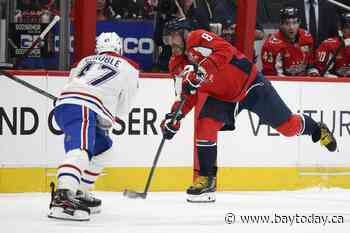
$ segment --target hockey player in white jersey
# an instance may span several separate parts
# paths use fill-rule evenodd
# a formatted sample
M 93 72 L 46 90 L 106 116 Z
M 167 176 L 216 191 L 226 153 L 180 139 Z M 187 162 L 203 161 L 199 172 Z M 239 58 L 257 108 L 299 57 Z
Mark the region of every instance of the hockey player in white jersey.
M 70 73 L 70 81 L 63 88 L 56 103 L 54 111 L 55 120 L 65 135 L 64 144 L 66 155 L 64 160 L 58 168 L 57 176 L 58 180 L 57 191 L 52 184 L 52 198 L 49 209 L 48 217 L 67 220 L 85 221 L 90 219 L 90 214 L 100 212 L 101 200 L 93 197 L 89 194 L 88 190 L 95 182 L 102 170 L 105 162 L 111 155 L 112 140 L 109 136 L 109 129 L 116 123 L 116 119 L 121 118 L 129 112 L 132 101 L 138 89 L 139 70 L 137 64 L 121 56 L 122 52 L 122 44 L 118 34 L 113 33 L 102 33 L 96 40 L 96 55 L 85 57 L 79 63 Z

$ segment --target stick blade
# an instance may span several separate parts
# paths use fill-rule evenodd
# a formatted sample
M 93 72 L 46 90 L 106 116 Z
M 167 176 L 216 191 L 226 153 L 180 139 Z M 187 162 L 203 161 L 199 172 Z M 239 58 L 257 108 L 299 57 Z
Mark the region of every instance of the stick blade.
M 123 193 L 123 197 L 124 196 L 131 199 L 144 199 L 146 198 L 146 194 L 144 193 L 134 191 L 125 189 Z

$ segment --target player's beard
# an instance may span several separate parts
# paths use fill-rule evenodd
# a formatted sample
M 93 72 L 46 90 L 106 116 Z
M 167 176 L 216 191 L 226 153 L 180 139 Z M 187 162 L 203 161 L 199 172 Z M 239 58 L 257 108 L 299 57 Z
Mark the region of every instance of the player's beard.
M 286 30 L 284 30 L 282 31 L 286 39 L 291 42 L 295 42 L 297 38 L 297 32 Z

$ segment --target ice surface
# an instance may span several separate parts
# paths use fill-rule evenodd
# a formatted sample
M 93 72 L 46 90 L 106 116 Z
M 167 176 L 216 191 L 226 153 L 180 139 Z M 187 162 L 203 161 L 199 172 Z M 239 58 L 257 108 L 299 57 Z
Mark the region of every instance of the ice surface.
M 217 193 L 217 203 L 195 204 L 185 202 L 185 193 L 160 192 L 156 193 L 150 193 L 145 200 L 126 199 L 121 193 L 107 192 L 95 192 L 95 196 L 101 198 L 103 202 L 102 213 L 91 217 L 90 222 L 74 222 L 54 220 L 46 217 L 50 197 L 49 193 L 0 194 L 0 233 L 6 233 L 84 233 L 93 233 L 98 232 L 102 233 L 125 232 L 131 233 L 135 232 L 146 233 L 152 232 L 167 233 L 180 233 L 184 232 L 199 233 L 206 232 L 214 233 L 235 232 L 239 233 L 252 232 L 273 232 L 284 233 L 289 232 L 314 233 L 329 232 L 336 233 L 349 232 L 350 226 L 350 190 L 334 189 L 315 189 L 300 191 L 266 192 L 225 192 Z M 276 216 L 273 214 L 284 215 L 292 217 L 297 214 L 308 216 L 343 216 L 344 223 L 309 224 L 305 223 L 277 223 L 273 224 L 261 223 L 250 224 L 242 223 L 239 216 L 246 215 L 263 215 Z M 225 224 L 225 215 L 230 212 L 236 214 L 236 224 Z

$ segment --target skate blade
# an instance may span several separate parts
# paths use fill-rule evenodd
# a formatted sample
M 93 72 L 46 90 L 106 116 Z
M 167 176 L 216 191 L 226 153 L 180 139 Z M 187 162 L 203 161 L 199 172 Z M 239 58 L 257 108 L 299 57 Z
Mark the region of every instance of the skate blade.
M 92 214 L 97 214 L 101 213 L 101 209 L 102 211 L 101 206 L 97 206 L 99 207 L 89 207 L 91 215 Z
M 215 193 L 213 192 L 209 193 L 204 193 L 200 195 L 189 195 L 188 193 L 187 202 L 194 203 L 212 203 L 216 201 Z
M 49 210 L 48 217 L 48 218 L 52 218 L 61 220 L 74 221 L 88 221 L 90 220 L 90 216 L 87 212 L 79 210 L 74 211 L 74 215 L 71 215 L 63 212 L 63 208 L 57 207 L 53 207 Z

